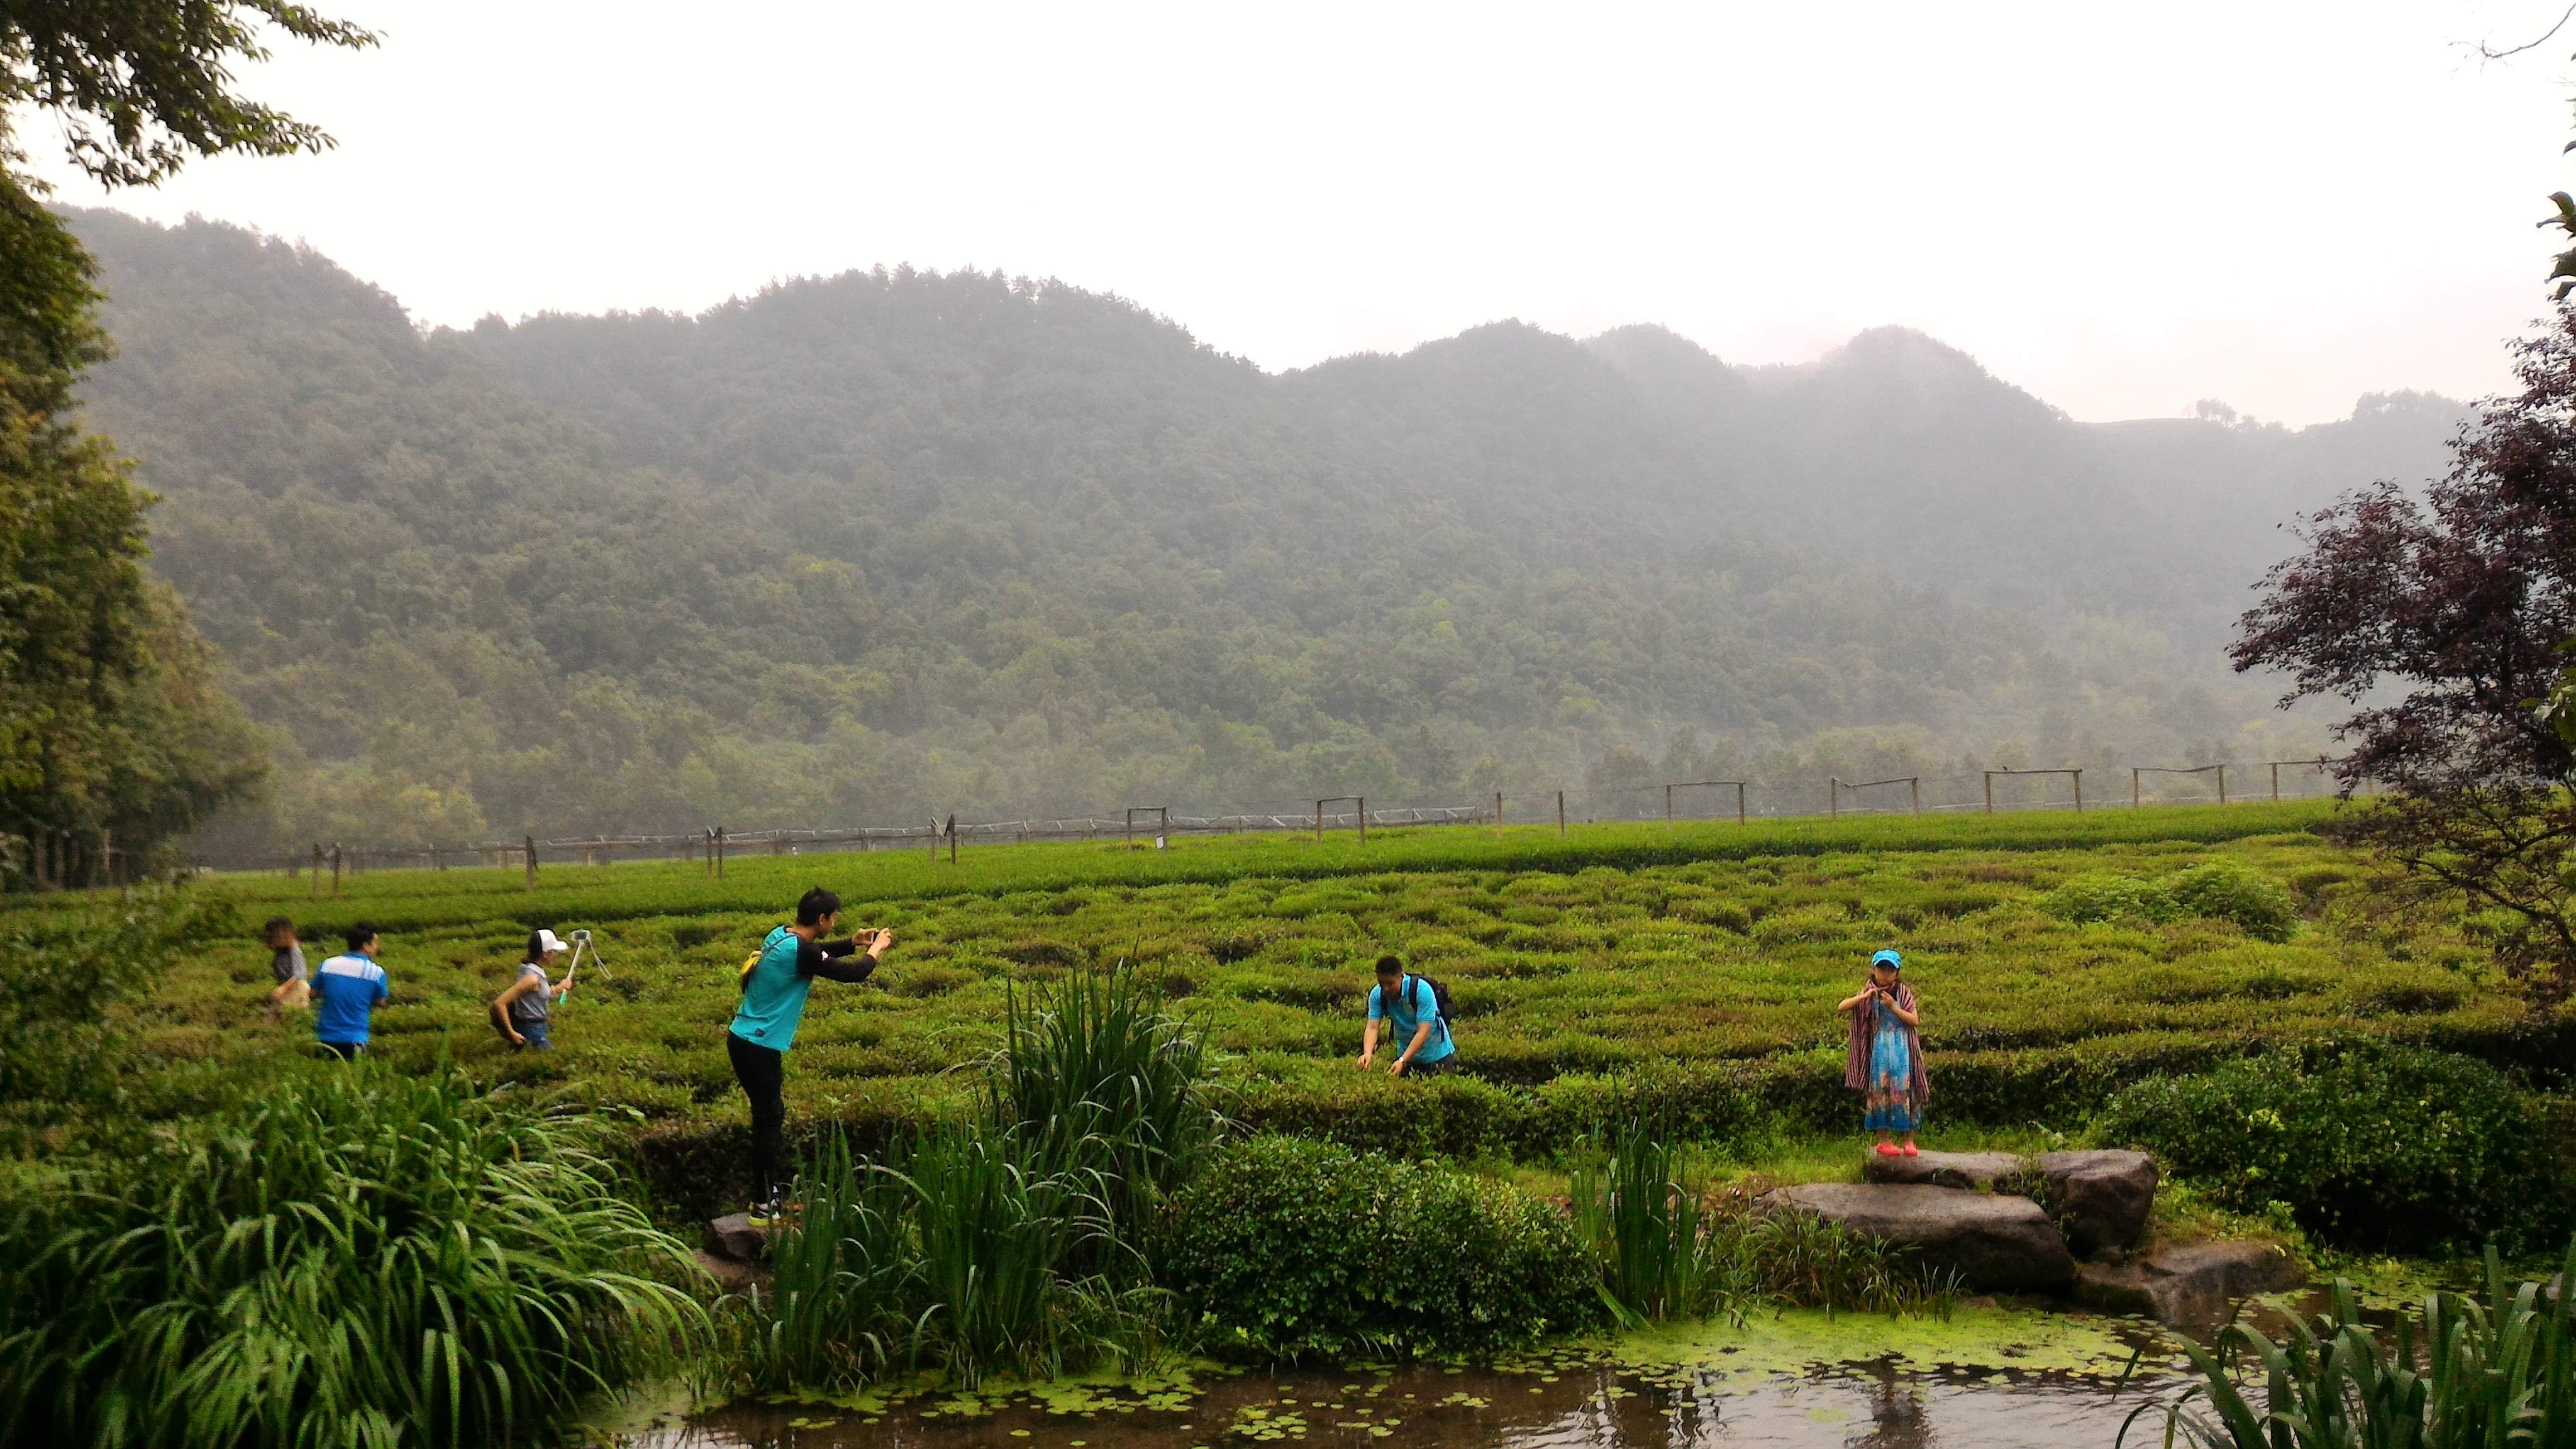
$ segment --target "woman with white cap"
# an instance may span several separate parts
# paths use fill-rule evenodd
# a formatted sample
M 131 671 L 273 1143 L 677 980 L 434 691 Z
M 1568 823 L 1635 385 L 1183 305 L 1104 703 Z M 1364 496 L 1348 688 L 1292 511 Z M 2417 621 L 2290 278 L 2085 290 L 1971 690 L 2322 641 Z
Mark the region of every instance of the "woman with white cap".
M 518 1050 L 550 1050 L 549 1022 L 551 1006 L 572 989 L 569 979 L 558 985 L 550 982 L 547 966 L 568 950 L 567 944 L 548 929 L 533 930 L 515 980 L 490 1005 L 495 1026 Z

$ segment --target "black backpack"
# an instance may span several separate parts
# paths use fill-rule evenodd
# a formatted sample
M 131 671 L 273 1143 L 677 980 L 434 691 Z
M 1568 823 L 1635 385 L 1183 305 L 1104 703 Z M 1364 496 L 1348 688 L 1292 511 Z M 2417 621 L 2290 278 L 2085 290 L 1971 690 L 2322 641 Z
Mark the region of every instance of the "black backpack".
M 1454 1008 L 1450 990 L 1444 983 L 1425 974 L 1407 972 L 1399 982 L 1398 999 L 1409 1004 L 1414 998 L 1412 984 L 1417 979 L 1430 989 L 1443 1040 L 1451 1040 Z M 1392 1017 L 1392 1003 L 1387 1005 L 1387 1016 Z

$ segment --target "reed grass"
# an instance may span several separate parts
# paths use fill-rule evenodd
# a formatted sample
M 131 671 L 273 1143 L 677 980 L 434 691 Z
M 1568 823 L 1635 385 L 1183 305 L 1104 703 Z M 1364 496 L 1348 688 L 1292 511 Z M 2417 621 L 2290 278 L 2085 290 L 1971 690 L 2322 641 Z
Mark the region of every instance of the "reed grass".
M 1948 1319 L 1963 1289 L 1954 1273 L 1922 1262 L 1909 1246 L 1888 1244 L 1811 1213 L 1764 1211 L 1741 1201 L 1729 1204 L 1712 1222 L 1711 1233 L 1736 1239 L 1756 1294 L 1781 1305 Z
M 968 1387 L 998 1373 L 1050 1377 L 1074 1366 L 1142 1363 L 1160 1351 L 1163 1301 L 1139 1246 L 1151 1215 L 1203 1160 L 1223 1125 L 1206 1098 L 1206 1055 L 1198 1029 L 1165 1011 L 1163 994 L 1123 963 L 1011 996 L 1003 1047 L 985 1060 L 984 1115 L 930 1128 L 872 1164 L 836 1134 L 804 1166 L 792 1195 L 803 1209 L 774 1245 L 772 1287 L 746 1302 L 736 1350 L 746 1384 L 765 1391 L 839 1388 L 894 1368 L 935 1371 Z
M 361 1446 L 390 1449 L 542 1439 L 587 1396 L 665 1370 L 707 1327 L 701 1308 L 679 1285 L 694 1271 L 685 1249 L 621 1196 L 596 1122 L 481 1095 L 456 1075 L 406 1076 L 360 1063 L 283 1069 L 255 1099 L 216 1114 L 188 1139 L 138 1145 L 132 1158 L 81 1167 L 55 1191 L 6 1203 L 0 1225 L 0 1417 L 12 1442 L 89 1446 Z
M 1157 1204 L 1199 1167 L 1221 1131 L 1222 1119 L 1211 1103 L 1204 1031 L 1170 1012 L 1164 991 L 1123 959 L 1104 970 L 1075 970 L 1023 992 L 1015 985 L 1008 991 L 1003 1045 L 986 1063 L 988 1113 L 996 1129 L 1020 1142 L 1042 1174 L 1087 1177 L 1108 1212 L 1110 1237 L 1134 1241 Z M 1083 1248 L 1103 1247 L 1103 1234 L 1084 1236 Z
M 2327 1311 L 2311 1322 L 2293 1318 L 2287 1340 L 2278 1344 L 2241 1322 L 2224 1328 L 2213 1348 L 2188 1350 L 2200 1380 L 2166 1409 L 2163 1442 L 2207 1449 L 2567 1449 L 2576 1443 L 2576 1322 L 2566 1295 L 2536 1280 L 2510 1285 L 2494 1252 L 2487 1253 L 2487 1298 L 2436 1291 L 2397 1315 L 2388 1343 L 2364 1319 L 2352 1284 L 2338 1280 Z M 2571 1247 L 2558 1283 L 2576 1278 L 2576 1247 Z M 2144 1406 L 2122 1427 L 2121 1442 L 2150 1407 Z M 2259 1379 L 2263 1406 L 2257 1410 L 2251 1388 Z
M 1689 1169 L 1681 1151 L 1633 1123 L 1613 1133 L 1600 1153 L 1579 1164 L 1571 1177 L 1569 1206 L 1579 1235 L 1590 1245 L 1601 1267 L 1603 1297 L 1623 1321 L 1633 1324 L 1678 1317 L 1708 1318 L 1722 1311 L 1739 1318 L 1751 1283 L 1741 1235 L 1721 1232 L 1706 1205 L 1707 1182 Z
M 844 1389 L 865 1382 L 911 1352 L 912 1328 L 902 1310 L 913 1298 L 918 1265 L 907 1229 L 908 1183 L 861 1160 L 839 1133 L 824 1138 L 795 1183 L 792 1197 L 803 1205 L 770 1244 L 770 1283 L 735 1306 L 732 1348 L 745 1387 L 760 1392 Z

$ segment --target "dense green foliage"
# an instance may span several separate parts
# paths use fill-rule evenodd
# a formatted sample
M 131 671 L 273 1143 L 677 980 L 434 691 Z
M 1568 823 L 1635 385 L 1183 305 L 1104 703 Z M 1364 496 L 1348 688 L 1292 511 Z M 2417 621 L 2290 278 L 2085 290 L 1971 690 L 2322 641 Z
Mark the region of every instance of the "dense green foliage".
M 170 595 L 142 572 L 144 497 L 127 481 L 126 466 L 104 441 L 81 430 L 71 402 L 75 380 L 106 351 L 91 313 L 96 300 L 90 260 L 64 226 L 0 169 L 0 888 L 35 879 L 85 884 L 108 880 L 115 850 L 131 865 L 246 792 L 266 770 L 259 742 L 212 681 L 215 666 Z
M 2069 881 L 2050 892 L 2044 903 L 2052 912 L 2079 923 L 2105 922 L 2127 917 L 2151 923 L 2167 922 L 2186 915 L 2231 921 L 2252 938 L 2273 942 L 2286 941 L 2299 925 L 2297 903 L 2282 885 L 2224 861 L 2186 869 L 2166 881 L 2092 874 Z
M 375 43 L 372 33 L 288 0 L 84 0 L 76 4 L 13 4 L 0 9 L 0 159 L 6 159 L 7 112 L 23 106 L 45 107 L 63 124 L 65 146 L 74 162 L 107 185 L 153 184 L 169 176 L 194 157 L 227 153 L 274 155 L 327 149 L 328 134 L 235 90 L 233 68 L 268 59 L 268 29 L 308 43 L 357 48 Z
M 2151 1149 L 2169 1170 L 2200 1185 L 2223 1205 L 2256 1213 L 2277 1204 L 2328 1242 L 2379 1250 L 2416 1249 L 2497 1237 L 2525 1243 L 2563 1230 L 2570 1210 L 2567 1170 L 2540 1132 L 2527 1094 L 2496 1069 L 2469 1058 L 2370 1040 L 2329 1038 L 2219 1066 L 2205 1075 L 2154 1079 L 2129 1087 L 2113 1100 L 2094 1129 L 2106 1141 Z
M 584 1395 L 661 1369 L 701 1331 L 703 1315 L 678 1284 L 693 1272 L 685 1247 L 657 1230 L 621 1190 L 598 1123 L 478 1094 L 457 1077 L 335 1064 L 277 1068 L 247 1097 L 167 1137 L 8 1188 L 0 1226 L 0 1422 L 10 1443 L 84 1445 L 366 1446 L 379 1449 L 546 1438 Z
M 700 316 L 543 317 L 422 336 L 393 300 L 305 250 L 211 223 L 163 229 L 99 211 L 74 218 L 103 259 L 122 354 L 85 392 L 164 496 L 155 565 L 217 634 L 249 710 L 290 737 L 274 819 L 244 825 L 236 845 L 681 827 L 1096 811 L 1139 800 L 1234 808 L 1355 792 L 1384 799 L 1680 779 L 1950 774 L 1974 762 L 2096 764 L 2311 752 L 2320 744 L 2214 666 L 2229 593 L 2273 558 L 2275 521 L 2370 475 L 2431 472 L 2457 410 L 2432 398 L 2369 399 L 2350 421 L 2298 432 L 2203 421 L 2079 426 L 1922 336 L 1873 332 L 1811 369 L 1734 369 L 1653 328 L 1579 342 L 1506 323 L 1416 350 L 1268 377 L 1131 304 L 1058 283 L 894 271 L 790 282 Z
M 1177 1200 L 1174 1221 L 1157 1263 L 1185 1321 L 1196 1325 L 1213 1349 L 1268 1357 L 1348 1362 L 1374 1358 L 1491 1352 L 1603 1322 L 1607 1312 L 1595 1289 L 1593 1262 L 1562 1211 L 1498 1185 L 1435 1164 L 1410 1164 L 1328 1143 L 1265 1136 L 1225 1148 Z
M 2166 1440 L 2207 1449 L 2344 1449 L 2348 1446 L 2401 1446 L 2405 1449 L 2485 1449 L 2496 1445 L 2562 1446 L 2576 1441 L 2576 1306 L 2552 1285 L 2530 1280 L 2511 1286 L 2491 1253 L 2486 1298 L 2440 1291 L 2399 1309 L 2390 1343 L 2349 1282 L 2337 1281 L 2329 1309 L 2311 1322 L 2294 1316 L 2287 1341 L 2277 1345 L 2250 1324 L 2233 1324 L 2222 1331 L 2216 1350 L 2187 1348 L 2201 1380 L 2168 1410 Z M 2256 1408 L 2249 1381 L 2259 1374 L 2263 1382 L 2262 1408 Z M 2571 1254 L 2559 1282 L 2576 1276 L 2576 1254 Z
M 75 1112 L 117 1104 L 127 1087 L 134 1008 L 169 976 L 176 956 L 210 933 L 236 931 L 239 924 L 222 908 L 156 891 L 106 899 L 95 911 L 0 917 L 0 1054 L 0 1142 L 61 1124 Z

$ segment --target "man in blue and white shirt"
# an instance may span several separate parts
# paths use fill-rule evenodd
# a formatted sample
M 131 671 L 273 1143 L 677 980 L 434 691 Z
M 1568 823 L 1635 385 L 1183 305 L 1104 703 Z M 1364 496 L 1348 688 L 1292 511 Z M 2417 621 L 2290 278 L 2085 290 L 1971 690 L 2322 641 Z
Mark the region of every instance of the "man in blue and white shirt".
M 312 975 L 311 989 L 316 1005 L 317 1039 L 324 1050 L 345 1061 L 363 1055 L 369 1039 L 372 1007 L 389 996 L 387 973 L 373 959 L 379 944 L 377 929 L 370 924 L 353 925 L 344 935 L 348 950 L 325 961 Z

